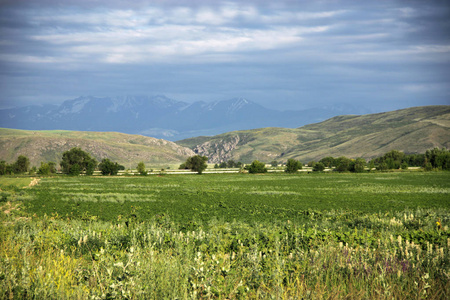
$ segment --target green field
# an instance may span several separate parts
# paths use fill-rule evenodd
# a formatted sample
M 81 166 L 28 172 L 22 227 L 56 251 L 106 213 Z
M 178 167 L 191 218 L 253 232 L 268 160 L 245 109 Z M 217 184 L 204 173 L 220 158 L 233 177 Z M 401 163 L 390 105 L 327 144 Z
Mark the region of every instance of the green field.
M 0 178 L 1 197 L 0 298 L 109 299 L 117 298 L 128 299 L 316 299 L 331 298 L 366 299 L 448 299 L 450 295 L 450 172 L 402 172 L 354 174 L 334 173 L 272 174 L 255 175 L 241 174 L 176 175 L 136 177 L 65 177 L 42 178 L 37 186 L 25 189 L 11 183 L 12 178 Z
M 119 215 L 126 216 L 133 214 L 138 222 L 149 220 L 156 215 L 163 215 L 180 224 L 191 221 L 207 222 L 214 218 L 223 221 L 230 222 L 234 220 L 250 223 L 255 222 L 302 221 L 307 212 L 351 211 L 357 214 L 394 212 L 406 210 L 427 209 L 450 209 L 450 177 L 448 172 L 432 173 L 417 173 L 339 174 L 333 173 L 289 175 L 279 174 L 252 175 L 246 174 L 221 174 L 201 176 L 194 175 L 188 176 L 175 175 L 139 177 L 65 177 L 42 179 L 40 185 L 26 193 L 35 200 L 24 203 L 28 211 L 40 215 L 57 213 L 61 217 L 78 218 L 89 215 L 105 221 L 116 221 Z

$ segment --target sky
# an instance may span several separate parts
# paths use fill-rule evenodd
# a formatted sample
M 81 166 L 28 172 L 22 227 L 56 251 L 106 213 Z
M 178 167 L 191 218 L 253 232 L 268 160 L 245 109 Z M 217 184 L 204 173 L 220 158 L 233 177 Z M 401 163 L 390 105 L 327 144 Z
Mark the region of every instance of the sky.
M 0 108 L 38 104 L 55 104 L 82 96 L 164 95 L 177 100 L 189 102 L 226 100 L 236 97 L 243 97 L 268 107 L 283 110 L 297 110 L 314 107 L 342 104 L 366 107 L 376 112 L 421 105 L 450 104 L 450 1 L 342 1 L 338 0 L 320 1 L 168 1 L 68 0 L 64 1 L 0 0 Z

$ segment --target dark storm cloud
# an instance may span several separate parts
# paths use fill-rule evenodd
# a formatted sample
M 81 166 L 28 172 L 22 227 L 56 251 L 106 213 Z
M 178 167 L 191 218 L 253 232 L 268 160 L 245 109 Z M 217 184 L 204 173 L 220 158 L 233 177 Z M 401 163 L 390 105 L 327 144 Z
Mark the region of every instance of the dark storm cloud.
M 216 100 L 240 95 L 269 106 L 283 108 L 298 108 L 316 103 L 343 102 L 360 102 L 371 106 L 378 105 L 377 109 L 423 104 L 448 103 L 450 70 L 449 6 L 447 2 L 433 1 L 286 1 L 249 1 L 243 2 L 195 1 L 110 1 L 2 1 L 0 5 L 0 80 L 0 98 L 3 105 L 51 102 L 88 94 L 99 96 L 126 94 L 164 94 L 176 96 L 180 100 Z

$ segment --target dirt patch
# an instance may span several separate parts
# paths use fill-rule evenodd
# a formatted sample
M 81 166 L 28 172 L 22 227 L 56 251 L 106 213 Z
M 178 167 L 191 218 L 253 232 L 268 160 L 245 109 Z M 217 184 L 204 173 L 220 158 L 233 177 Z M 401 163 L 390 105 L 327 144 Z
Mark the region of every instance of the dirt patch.
M 38 184 L 40 180 L 41 179 L 34 178 L 30 183 L 28 186 L 28 187 L 32 187 Z

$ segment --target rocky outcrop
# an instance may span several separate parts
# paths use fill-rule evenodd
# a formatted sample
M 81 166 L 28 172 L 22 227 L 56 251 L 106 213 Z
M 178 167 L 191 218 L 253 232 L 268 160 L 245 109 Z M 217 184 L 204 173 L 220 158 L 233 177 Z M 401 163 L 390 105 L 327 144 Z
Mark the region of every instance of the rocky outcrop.
M 222 139 L 211 141 L 206 142 L 202 144 L 198 145 L 193 149 L 195 153 L 208 157 L 210 163 L 218 163 L 232 159 L 232 151 L 236 149 L 241 139 L 239 135 L 235 135 L 231 137 L 226 139 Z

